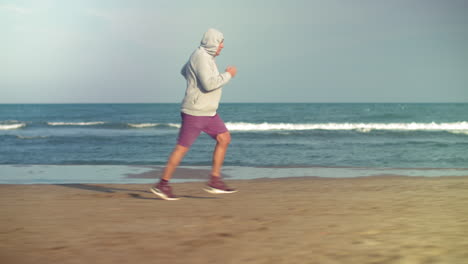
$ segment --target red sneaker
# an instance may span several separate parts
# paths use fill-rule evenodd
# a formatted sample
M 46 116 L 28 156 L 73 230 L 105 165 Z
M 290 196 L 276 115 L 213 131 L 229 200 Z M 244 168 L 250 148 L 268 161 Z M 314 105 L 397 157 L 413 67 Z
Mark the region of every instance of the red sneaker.
M 228 188 L 228 186 L 222 181 L 220 177 L 211 177 L 211 180 L 209 181 L 204 189 L 206 191 L 213 194 L 233 193 L 237 192 L 237 190 L 236 189 Z
M 179 198 L 172 193 L 172 189 L 167 182 L 161 182 L 157 184 L 157 185 L 150 188 L 150 191 L 157 195 L 161 198 L 165 200 L 177 200 L 181 199 Z

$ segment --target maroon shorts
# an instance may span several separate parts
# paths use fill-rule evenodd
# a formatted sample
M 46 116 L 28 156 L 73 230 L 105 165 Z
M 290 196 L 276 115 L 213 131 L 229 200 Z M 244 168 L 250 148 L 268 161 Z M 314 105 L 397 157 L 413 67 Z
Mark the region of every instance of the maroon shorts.
M 223 121 L 217 113 L 215 116 L 195 116 L 181 113 L 182 123 L 177 141 L 177 144 L 186 147 L 190 147 L 195 141 L 202 131 L 206 133 L 215 139 L 217 135 L 228 131 Z

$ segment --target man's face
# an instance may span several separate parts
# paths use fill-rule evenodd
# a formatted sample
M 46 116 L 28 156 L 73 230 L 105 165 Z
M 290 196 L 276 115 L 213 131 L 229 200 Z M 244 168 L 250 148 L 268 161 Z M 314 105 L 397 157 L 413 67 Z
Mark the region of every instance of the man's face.
M 222 41 L 218 47 L 217 51 L 216 52 L 215 56 L 219 56 L 221 52 L 221 51 L 224 47 L 224 41 Z

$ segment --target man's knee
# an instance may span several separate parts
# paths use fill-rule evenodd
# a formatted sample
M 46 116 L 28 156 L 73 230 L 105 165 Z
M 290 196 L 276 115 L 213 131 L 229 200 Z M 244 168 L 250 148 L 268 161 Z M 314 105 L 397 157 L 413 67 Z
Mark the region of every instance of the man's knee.
M 225 132 L 225 133 L 218 134 L 216 137 L 216 140 L 218 144 L 225 145 L 225 146 L 229 145 L 231 141 L 231 137 L 229 132 Z
M 174 150 L 174 152 L 180 153 L 184 154 L 189 151 L 190 147 L 182 146 L 184 145 L 177 144 Z

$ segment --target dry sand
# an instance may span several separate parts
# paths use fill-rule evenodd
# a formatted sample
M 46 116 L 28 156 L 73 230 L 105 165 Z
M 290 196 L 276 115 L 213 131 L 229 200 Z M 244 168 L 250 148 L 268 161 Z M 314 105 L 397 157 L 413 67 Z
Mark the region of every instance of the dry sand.
M 204 263 L 451 263 L 468 263 L 468 177 L 419 178 L 386 176 L 379 177 L 344 179 L 297 178 L 293 179 L 229 181 L 230 185 L 240 189 L 239 193 L 215 196 L 202 191 L 202 183 L 187 183 L 173 184 L 175 193 L 184 198 L 178 201 L 165 201 L 158 199 L 148 191 L 149 185 L 84 184 L 64 185 L 0 185 L 0 263 Z

